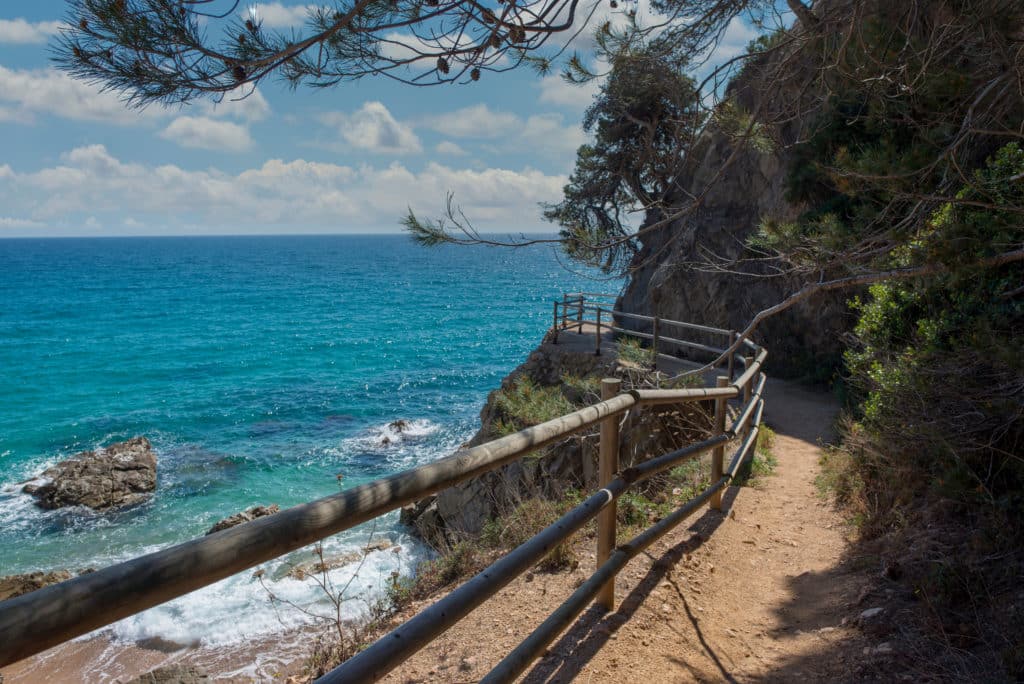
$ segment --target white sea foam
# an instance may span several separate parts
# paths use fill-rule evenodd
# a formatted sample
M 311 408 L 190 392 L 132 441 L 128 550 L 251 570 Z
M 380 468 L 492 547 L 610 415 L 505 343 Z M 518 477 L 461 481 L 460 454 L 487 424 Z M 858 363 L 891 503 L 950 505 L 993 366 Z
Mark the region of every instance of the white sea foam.
M 346 459 L 354 453 L 373 454 L 379 462 L 388 464 L 391 468 L 400 469 L 411 467 L 432 461 L 449 454 L 465 439 L 464 431 L 448 429 L 426 419 L 414 419 L 384 423 L 367 429 L 359 434 L 342 440 L 337 446 L 327 449 L 326 453 L 341 460 Z
M 241 643 L 318 622 L 317 615 L 333 620 L 334 606 L 312 578 L 301 580 L 281 573 L 282 559 L 263 564 L 263 583 L 254 577 L 254 571 L 246 571 L 114 624 L 109 630 L 117 641 L 134 642 L 156 637 L 185 645 L 221 646 Z M 397 543 L 387 549 L 370 551 L 360 560 L 353 561 L 328 572 L 329 581 L 335 592 L 343 594 L 342 619 L 360 620 L 371 602 L 382 594 L 393 573 L 406 576 L 428 552 L 423 546 L 404 535 L 391 533 Z M 332 539 L 324 543 L 324 554 L 328 559 L 357 551 L 367 544 L 368 538 L 365 533 L 344 540 Z
M 379 446 L 391 446 L 411 441 L 416 441 L 434 434 L 439 430 L 439 426 L 431 421 L 424 419 L 398 420 L 382 425 L 371 428 L 362 439 L 372 445 Z
M 29 480 L 25 480 L 23 475 L 14 481 L 0 485 L 0 527 L 7 531 L 21 531 L 30 529 L 44 519 L 46 512 L 34 505 L 34 498 L 30 495 L 23 492 L 23 487 L 28 484 L 41 485 L 50 482 L 48 478 L 35 477 Z M 33 472 L 44 470 L 51 466 L 45 465 L 33 469 Z

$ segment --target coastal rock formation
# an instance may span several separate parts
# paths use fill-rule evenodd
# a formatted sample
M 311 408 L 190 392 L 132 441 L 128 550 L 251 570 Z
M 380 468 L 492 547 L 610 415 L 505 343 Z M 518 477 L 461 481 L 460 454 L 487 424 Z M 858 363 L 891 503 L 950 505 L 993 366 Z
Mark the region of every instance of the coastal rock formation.
M 595 430 L 573 436 L 478 477 L 449 488 L 402 508 L 400 522 L 409 526 L 427 542 L 439 546 L 480 532 L 489 520 L 508 513 L 521 503 L 532 498 L 555 500 L 562 498 L 569 489 L 586 490 L 596 484 L 598 471 L 598 445 Z M 463 449 L 496 439 L 495 427 L 509 419 L 502 411 L 499 394 L 514 386 L 521 377 L 529 378 L 538 388 L 555 388 L 574 405 L 582 406 L 597 400 L 597 395 L 581 396 L 577 380 L 587 378 L 630 376 L 637 368 L 620 363 L 613 355 L 599 357 L 590 352 L 575 351 L 546 339 L 525 361 L 502 381 L 502 388 L 491 393 L 481 413 L 481 428 Z M 693 412 L 683 421 L 697 433 L 708 416 L 695 404 L 685 409 L 651 410 L 629 418 L 623 429 L 620 465 L 625 468 L 648 453 L 663 453 L 678 447 L 670 423 L 681 422 L 665 418 L 667 414 L 684 410 Z
M 23 487 L 23 491 L 36 497 L 38 506 L 49 509 L 80 505 L 99 511 L 143 502 L 156 487 L 157 459 L 150 443 L 145 437 L 136 437 L 123 442 L 115 443 L 100 449 L 80 453 L 48 469 Z
M 0 601 L 13 598 L 72 578 L 77 575 L 68 570 L 56 570 L 47 572 L 36 572 L 12 575 L 0 577 Z M 94 571 L 90 568 L 78 572 L 79 575 Z
M 322 556 L 314 553 L 312 558 L 308 561 L 295 563 L 287 563 L 283 565 L 272 575 L 272 579 L 278 580 L 284 577 L 289 577 L 299 580 L 303 580 L 310 576 L 316 575 L 358 562 L 366 555 L 373 552 L 391 549 L 396 553 L 400 551 L 401 547 L 394 545 L 389 539 L 379 539 L 371 542 L 359 550 L 346 552 L 336 556 Z
M 129 681 L 127 684 L 204 684 L 211 681 L 208 674 L 196 667 L 182 664 L 174 664 L 155 669 Z
M 280 509 L 277 504 L 272 504 L 268 506 L 255 506 L 221 520 L 214 524 L 205 534 L 208 535 L 263 517 L 278 513 Z
M 702 141 L 702 153 L 686 189 L 696 193 L 709 186 L 700 210 L 645 235 L 634 265 L 635 269 L 615 308 L 625 311 L 741 331 L 758 312 L 781 301 L 801 286 L 797 280 L 783 277 L 767 277 L 772 265 L 762 262 L 739 265 L 727 272 L 706 267 L 693 268 L 711 253 L 725 259 L 742 258 L 744 241 L 757 230 L 762 219 L 768 215 L 782 220 L 793 219 L 801 211 L 785 200 L 786 166 L 780 157 L 748 149 L 735 150 L 735 143 L 722 134 L 709 133 Z M 757 341 L 771 350 L 768 368 L 778 374 L 805 375 L 818 364 L 838 357 L 841 347 L 836 330 L 848 330 L 853 322 L 844 301 L 851 295 L 814 298 L 764 322 L 753 335 Z M 736 151 L 729 171 L 712 183 L 710 179 Z M 649 332 L 650 324 L 626 320 L 622 326 Z M 696 339 L 703 342 L 721 343 L 722 339 Z M 649 224 L 661 218 L 651 214 Z

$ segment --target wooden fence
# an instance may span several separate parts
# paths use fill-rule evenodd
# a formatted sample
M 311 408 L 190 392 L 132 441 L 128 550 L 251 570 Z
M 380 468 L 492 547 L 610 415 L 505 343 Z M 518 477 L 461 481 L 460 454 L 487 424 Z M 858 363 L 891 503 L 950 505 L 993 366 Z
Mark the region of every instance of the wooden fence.
M 621 392 L 617 378 L 602 381 L 602 401 L 546 422 L 424 465 L 259 519 L 0 602 L 0 667 L 11 663 L 307 545 L 499 467 L 590 426 L 600 425 L 599 489 L 545 529 L 318 681 L 359 683 L 377 681 L 540 560 L 594 518 L 598 521 L 596 570 L 588 580 L 482 680 L 488 683 L 515 680 L 594 599 L 608 609 L 614 608 L 614 578 L 629 561 L 704 505 L 721 508 L 721 493 L 754 450 L 764 403 L 765 375 L 760 371 L 768 352 L 728 330 L 651 318 L 655 323 L 654 347 L 668 340 L 687 348 L 685 339 L 658 337 L 662 326 L 719 336 L 726 344 L 718 347 L 690 341 L 731 368 L 738 349 L 743 370 L 741 376 L 719 375 L 715 387 Z M 707 439 L 622 470 L 618 466 L 620 417 L 631 409 L 694 401 L 715 402 L 715 433 Z M 710 451 L 711 457 L 711 486 L 627 543 L 616 547 L 616 499 L 631 486 Z M 614 320 L 634 316 L 586 302 L 604 296 L 576 293 L 555 304 L 554 337 L 573 326 L 594 325 L 598 338 L 602 330 L 644 336 L 618 327 Z M 727 401 L 741 400 L 731 424 L 727 419 Z M 727 465 L 724 458 L 727 447 L 736 447 Z

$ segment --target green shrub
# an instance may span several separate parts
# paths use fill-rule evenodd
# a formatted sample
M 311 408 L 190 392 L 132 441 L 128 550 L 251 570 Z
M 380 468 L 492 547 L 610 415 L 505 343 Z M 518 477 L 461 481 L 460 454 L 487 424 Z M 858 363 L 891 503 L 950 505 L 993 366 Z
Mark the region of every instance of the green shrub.
M 632 363 L 642 367 L 647 367 L 652 365 L 654 361 L 654 355 L 653 350 L 643 347 L 642 342 L 637 338 L 624 337 L 617 342 L 618 357 L 620 360 Z
M 493 519 L 486 524 L 481 536 L 482 543 L 492 548 L 504 551 L 517 547 L 557 520 L 565 512 L 578 503 L 555 502 L 538 498 L 534 498 L 521 503 L 509 514 Z M 544 570 L 553 571 L 578 566 L 578 561 L 570 539 L 556 546 L 537 566 Z
M 463 541 L 440 553 L 437 558 L 422 562 L 417 566 L 415 575 L 411 577 L 401 577 L 394 575 L 386 591 L 388 602 L 397 610 L 405 607 L 415 600 L 421 600 L 450 585 L 482 570 L 491 561 L 491 555 L 472 542 Z
M 527 427 L 533 426 L 572 412 L 576 408 L 563 394 L 558 386 L 539 386 L 532 379 L 525 375 L 520 375 L 510 385 L 499 390 L 495 399 L 495 405 L 502 416 L 495 424 L 495 430 L 500 435 L 508 434 Z

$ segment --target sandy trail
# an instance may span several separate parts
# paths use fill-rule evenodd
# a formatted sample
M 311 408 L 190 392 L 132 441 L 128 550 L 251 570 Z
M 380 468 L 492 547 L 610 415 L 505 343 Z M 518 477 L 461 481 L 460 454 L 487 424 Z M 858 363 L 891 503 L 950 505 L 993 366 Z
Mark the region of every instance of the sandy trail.
M 814 489 L 822 443 L 830 441 L 837 407 L 832 397 L 781 381 L 770 381 L 765 422 L 776 430 L 777 470 L 753 487 L 731 487 L 724 496 L 725 512 L 707 510 L 676 530 L 631 563 L 616 581 L 617 610 L 609 615 L 591 607 L 521 679 L 526 682 L 610 682 L 833 681 L 850 677 L 864 643 L 857 629 L 840 625 L 844 617 L 856 614 L 856 594 L 864 584 L 862 571 L 849 568 L 845 559 L 848 543 L 842 518 Z M 593 554 L 584 554 L 582 566 L 576 571 L 518 579 L 436 642 L 394 671 L 387 682 L 475 682 L 536 626 L 593 569 Z

